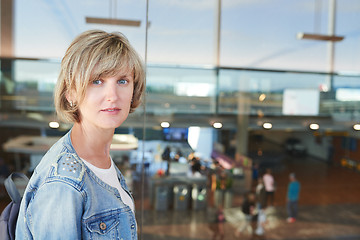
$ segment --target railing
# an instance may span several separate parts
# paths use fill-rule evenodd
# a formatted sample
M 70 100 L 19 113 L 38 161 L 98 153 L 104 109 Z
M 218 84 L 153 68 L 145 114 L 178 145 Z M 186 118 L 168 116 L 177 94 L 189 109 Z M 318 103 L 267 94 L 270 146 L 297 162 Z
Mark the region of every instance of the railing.
M 226 67 L 190 66 L 149 65 L 147 67 L 147 96 L 146 108 L 147 112 L 163 115 L 174 114 L 224 114 L 228 115 L 241 113 L 245 114 L 267 116 L 300 115 L 329 116 L 342 114 L 357 117 L 360 110 L 359 98 L 360 86 L 360 75 L 355 73 L 350 74 L 315 72 L 234 68 Z M 1 58 L 0 99 L 0 112 L 53 112 L 53 101 L 52 96 L 60 65 L 58 60 L 20 58 Z M 299 108 L 303 107 L 304 112 L 286 112 L 285 101 L 293 101 L 293 105 Z M 306 106 L 301 107 L 302 100 Z

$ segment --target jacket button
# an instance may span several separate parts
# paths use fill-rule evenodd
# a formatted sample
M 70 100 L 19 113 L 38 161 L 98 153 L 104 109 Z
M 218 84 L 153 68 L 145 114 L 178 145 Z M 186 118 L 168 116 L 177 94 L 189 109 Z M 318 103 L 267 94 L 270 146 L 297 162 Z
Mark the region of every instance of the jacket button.
M 106 230 L 107 227 L 105 223 L 103 222 L 101 222 L 100 225 L 100 229 L 102 230 Z

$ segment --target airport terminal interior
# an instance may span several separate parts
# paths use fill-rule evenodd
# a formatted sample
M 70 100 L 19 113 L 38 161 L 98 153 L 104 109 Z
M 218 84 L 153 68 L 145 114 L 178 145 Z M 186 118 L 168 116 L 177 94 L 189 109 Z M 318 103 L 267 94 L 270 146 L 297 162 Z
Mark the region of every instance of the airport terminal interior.
M 146 91 L 142 103 L 115 132 L 111 148 L 111 157 L 124 176 L 134 198 L 139 240 L 191 240 L 210 239 L 329 240 L 360 240 L 360 0 L 116 0 L 60 0 L 54 1 L 0 0 L 0 212 L 11 201 L 4 187 L 4 181 L 11 172 L 21 172 L 30 177 L 43 156 L 52 145 L 71 129 L 71 124 L 60 121 L 55 112 L 53 101 L 53 91 L 59 74 L 60 64 L 67 47 L 78 34 L 90 29 L 100 29 L 109 32 L 122 32 L 129 40 L 144 61 L 146 68 Z M 245 207 L 252 195 L 257 193 L 259 182 L 269 170 L 275 182 L 275 187 L 264 208 L 257 208 L 255 225 L 249 222 Z M 292 173 L 301 185 L 297 219 L 289 218 L 287 208 L 287 193 Z M 220 225 L 217 220 L 220 212 L 223 220 Z M 24 187 L 24 182 L 18 181 L 19 188 Z

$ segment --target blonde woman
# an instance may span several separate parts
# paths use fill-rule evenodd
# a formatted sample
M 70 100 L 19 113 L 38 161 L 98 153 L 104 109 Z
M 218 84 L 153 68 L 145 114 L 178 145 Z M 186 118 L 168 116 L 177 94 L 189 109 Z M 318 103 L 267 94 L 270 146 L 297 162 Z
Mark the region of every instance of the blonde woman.
M 34 172 L 27 187 L 21 204 L 16 231 L 16 239 L 137 239 L 137 226 L 134 211 L 134 201 L 127 187 L 123 176 L 114 164 L 110 156 L 110 147 L 115 129 L 121 125 L 140 103 L 144 88 L 144 69 L 142 61 L 126 38 L 121 33 L 109 33 L 98 30 L 91 30 L 83 33 L 76 37 L 67 50 L 61 64 L 61 70 L 54 93 L 54 100 L 57 113 L 62 119 L 73 123 L 71 130 L 62 138 L 46 153 Z

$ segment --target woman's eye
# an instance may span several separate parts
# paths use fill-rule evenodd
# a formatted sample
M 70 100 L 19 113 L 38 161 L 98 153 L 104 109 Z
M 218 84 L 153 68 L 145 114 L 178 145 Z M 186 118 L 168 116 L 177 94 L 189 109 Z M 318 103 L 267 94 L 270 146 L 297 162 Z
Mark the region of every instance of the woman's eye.
M 98 85 L 102 83 L 102 81 L 100 80 L 94 80 L 92 83 L 96 85 Z
M 122 79 L 117 82 L 120 84 L 126 84 L 128 81 L 126 79 Z

